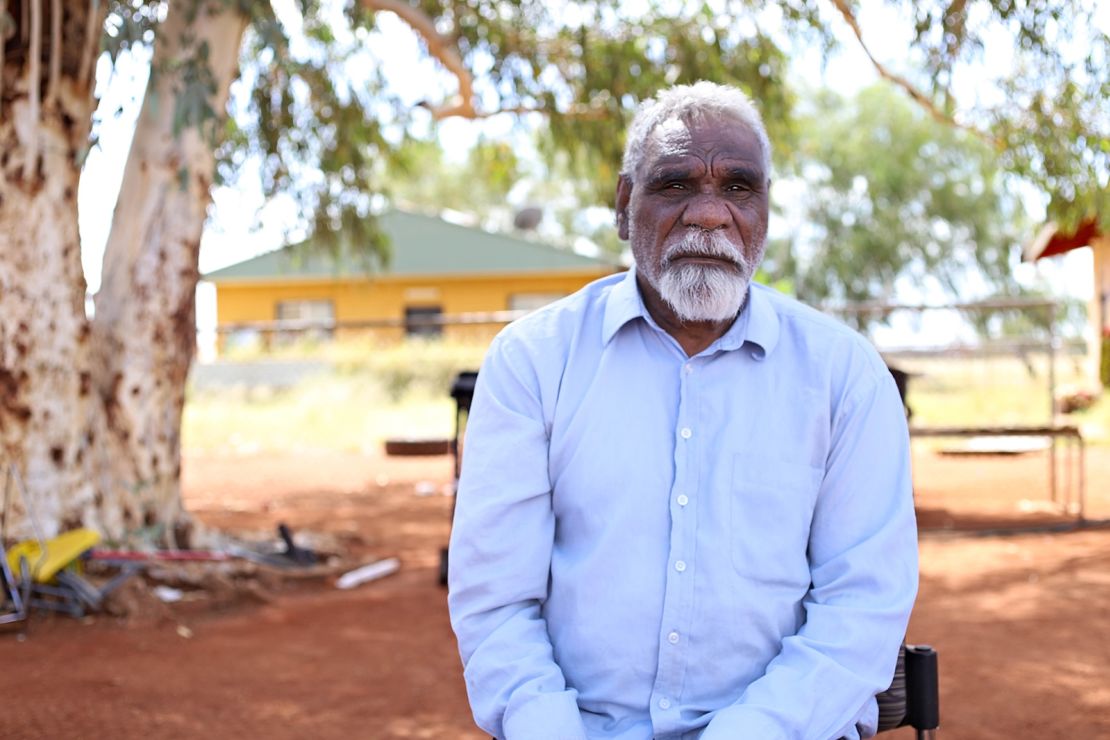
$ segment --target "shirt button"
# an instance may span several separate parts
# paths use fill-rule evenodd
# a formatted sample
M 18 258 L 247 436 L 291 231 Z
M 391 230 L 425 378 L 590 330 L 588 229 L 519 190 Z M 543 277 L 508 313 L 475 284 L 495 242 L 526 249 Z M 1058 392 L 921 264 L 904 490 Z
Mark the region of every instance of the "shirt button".
M 678 560 L 675 564 L 676 571 L 680 572 L 684 572 L 686 569 L 686 563 L 682 560 Z
M 688 363 L 684 365 L 684 371 L 687 375 L 692 373 L 694 369 L 692 363 Z
M 671 702 L 666 698 L 661 698 L 658 703 L 659 708 L 665 710 L 670 709 Z
M 688 428 L 682 428 L 680 431 L 680 436 L 685 439 L 689 439 L 692 435 L 692 431 Z
M 677 632 L 670 632 L 667 637 L 668 642 L 672 644 L 678 644 L 680 637 Z
M 680 494 L 677 498 L 677 503 L 681 506 L 686 506 L 689 501 L 688 497 L 684 494 Z

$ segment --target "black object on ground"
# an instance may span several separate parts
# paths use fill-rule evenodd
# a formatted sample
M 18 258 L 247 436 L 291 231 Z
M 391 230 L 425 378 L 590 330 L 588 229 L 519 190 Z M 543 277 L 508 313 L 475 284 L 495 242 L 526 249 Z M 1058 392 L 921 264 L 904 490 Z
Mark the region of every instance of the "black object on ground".
M 310 565 L 315 564 L 318 560 L 317 554 L 312 550 L 298 546 L 293 542 L 292 533 L 289 527 L 284 523 L 279 523 L 278 528 L 278 533 L 286 547 L 285 551 L 279 554 L 296 564 L 301 565 Z

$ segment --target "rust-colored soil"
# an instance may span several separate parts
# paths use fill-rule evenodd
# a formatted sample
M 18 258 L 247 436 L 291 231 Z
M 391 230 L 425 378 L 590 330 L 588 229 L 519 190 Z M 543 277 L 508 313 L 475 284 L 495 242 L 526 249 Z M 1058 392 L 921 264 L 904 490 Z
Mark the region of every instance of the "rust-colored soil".
M 445 593 L 436 583 L 439 552 L 449 533 L 450 498 L 442 494 L 452 473 L 449 457 L 398 459 L 337 452 L 294 456 L 188 456 L 184 473 L 188 505 L 207 526 L 269 535 L 279 520 L 289 523 L 299 541 L 343 553 L 343 562 L 296 580 L 264 571 L 196 576 L 208 566 L 192 566 L 192 579 L 205 586 L 180 603 L 162 606 L 137 581 L 131 591 L 131 617 L 34 618 L 24 633 L 0 631 L 0 738 L 485 738 L 471 723 L 458 659 L 446 614 Z M 965 530 L 1053 524 L 1067 521 L 1047 506 L 1047 464 L 1042 456 L 943 458 L 922 447 L 916 453 L 916 488 L 922 529 L 922 588 L 909 633 L 910 641 L 933 643 L 941 653 L 942 738 L 980 740 L 1020 738 L 1110 739 L 1110 527 L 1057 533 L 979 536 Z M 1093 449 L 1087 463 L 1087 517 L 1110 519 L 1110 450 Z M 332 587 L 336 569 L 387 556 L 400 557 L 401 572 L 345 592 Z M 906 729 L 888 735 L 894 740 L 914 736 Z

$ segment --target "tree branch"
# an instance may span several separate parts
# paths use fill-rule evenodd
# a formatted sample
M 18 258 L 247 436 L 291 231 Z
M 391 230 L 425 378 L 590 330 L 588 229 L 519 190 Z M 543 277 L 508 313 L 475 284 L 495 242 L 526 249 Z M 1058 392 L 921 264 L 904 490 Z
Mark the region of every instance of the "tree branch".
M 434 107 L 426 101 L 416 104 L 428 109 L 436 120 L 440 120 L 454 116 L 459 116 L 474 120 L 484 119 L 503 114 L 520 115 L 535 113 L 548 115 L 552 113 L 551 109 L 540 106 L 529 106 L 523 105 L 499 108 L 491 110 L 480 111 L 460 106 L 448 106 Z M 565 111 L 561 112 L 563 116 L 580 120 L 595 120 L 603 118 L 609 114 L 603 106 L 576 105 Z
M 83 50 L 81 58 L 81 64 L 77 80 L 79 85 L 91 86 L 94 64 L 98 56 L 100 35 L 98 31 L 103 28 L 104 20 L 107 10 L 107 3 L 100 0 L 90 0 L 90 8 L 87 16 Z
M 458 116 L 473 118 L 483 117 L 475 109 L 473 103 L 473 76 L 463 61 L 452 41 L 442 35 L 436 30 L 433 20 L 421 10 L 402 0 L 361 0 L 363 8 L 392 12 L 408 25 L 424 40 L 430 55 L 439 61 L 458 81 L 459 90 L 453 102 L 437 107 L 428 106 L 436 119 Z
M 953 58 L 962 44 L 966 26 L 966 0 L 953 0 L 943 15 L 943 27 L 952 35 L 948 45 L 948 55 Z
M 2 110 L 3 88 L 4 51 L 6 47 L 7 38 L 0 34 L 0 110 Z M 8 0 L 0 0 L 0 17 L 6 16 L 7 10 Z M 0 113 L 0 120 L 2 120 L 2 113 Z
M 24 170 L 22 174 L 24 183 L 33 182 L 37 175 L 39 154 L 39 128 L 38 123 L 41 115 L 40 92 L 41 78 L 42 0 L 30 0 L 29 68 L 28 72 L 29 92 L 29 117 L 34 126 L 26 145 Z
M 858 41 L 861 48 L 870 60 L 880 76 L 900 88 L 937 121 L 958 129 L 964 130 L 997 147 L 998 142 L 981 130 L 960 123 L 936 107 L 930 98 L 905 78 L 887 69 L 873 54 L 863 39 L 861 30 L 856 18 L 846 0 L 830 0 L 851 28 Z
M 51 22 L 50 53 L 46 105 L 51 108 L 56 101 L 61 77 L 62 43 L 62 0 L 51 0 Z
M 450 102 L 437 105 L 427 102 L 419 103 L 430 111 L 435 121 L 457 116 L 473 120 L 487 118 L 504 113 L 520 115 L 531 113 L 552 113 L 549 109 L 541 107 L 517 106 L 486 111 L 480 111 L 474 107 L 473 76 L 458 53 L 453 41 L 438 32 L 432 19 L 421 10 L 402 0 L 361 0 L 362 6 L 367 9 L 393 12 L 423 39 L 431 56 L 439 61 L 458 80 L 459 92 Z M 603 117 L 606 113 L 604 107 L 581 105 L 573 107 L 563 114 L 569 117 L 586 119 Z

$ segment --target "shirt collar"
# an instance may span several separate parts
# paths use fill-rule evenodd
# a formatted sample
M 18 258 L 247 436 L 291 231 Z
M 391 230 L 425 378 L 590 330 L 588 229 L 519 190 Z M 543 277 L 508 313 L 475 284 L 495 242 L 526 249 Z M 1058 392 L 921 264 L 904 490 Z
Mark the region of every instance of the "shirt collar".
M 748 302 L 744 312 L 748 317 L 742 343 L 747 342 L 756 346 L 759 350 L 755 357 L 762 360 L 774 350 L 780 334 L 779 318 L 771 297 L 771 289 L 753 282 L 749 288 Z
M 607 345 L 620 328 L 630 321 L 638 317 L 649 317 L 640 295 L 636 281 L 636 271 L 634 265 L 625 274 L 624 278 L 612 288 L 606 301 L 602 330 L 602 342 Z
M 736 350 L 749 341 L 760 349 L 757 359 L 762 359 L 772 351 L 777 342 L 779 334 L 779 319 L 765 287 L 754 284 L 750 286 L 746 305 L 739 318 L 715 344 L 715 350 Z M 624 325 L 636 318 L 642 318 L 650 324 L 655 325 L 643 302 L 636 280 L 636 271 L 634 266 L 626 272 L 623 279 L 612 288 L 606 302 L 602 331 L 602 340 L 606 345 Z

